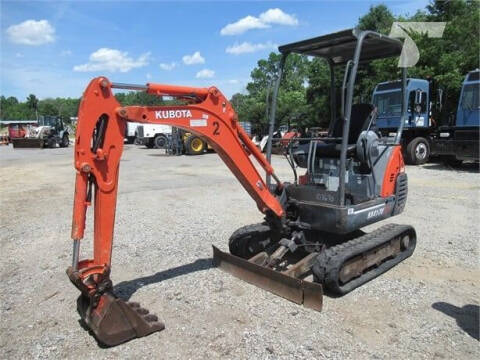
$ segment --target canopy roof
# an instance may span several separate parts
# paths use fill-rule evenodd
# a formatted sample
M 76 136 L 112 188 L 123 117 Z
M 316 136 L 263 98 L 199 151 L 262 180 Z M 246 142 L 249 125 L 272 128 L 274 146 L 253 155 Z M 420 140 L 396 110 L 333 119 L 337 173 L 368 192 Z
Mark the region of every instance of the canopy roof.
M 343 64 L 354 58 L 355 49 L 359 38 L 362 31 L 355 29 L 348 29 L 334 33 L 280 46 L 279 51 L 284 54 L 291 53 L 295 53 L 330 59 L 335 64 Z M 374 32 L 368 31 L 362 45 L 360 61 L 367 61 L 401 55 L 402 41 Z

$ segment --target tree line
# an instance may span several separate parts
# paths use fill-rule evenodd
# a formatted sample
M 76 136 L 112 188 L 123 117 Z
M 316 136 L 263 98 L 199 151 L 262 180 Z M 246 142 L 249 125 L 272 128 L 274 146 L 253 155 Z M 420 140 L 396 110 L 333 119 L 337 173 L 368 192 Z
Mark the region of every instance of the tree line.
M 396 16 L 384 5 L 372 6 L 367 14 L 359 18 L 357 27 L 364 30 L 373 30 L 388 35 L 393 21 L 447 22 L 443 37 L 432 39 L 421 33 L 410 34 L 420 51 L 420 59 L 416 66 L 409 69 L 408 76 L 428 79 L 432 79 L 444 89 L 445 109 L 451 111 L 455 108 L 464 76 L 470 71 L 479 67 L 480 40 L 480 2 L 473 0 L 434 0 L 425 8 L 410 16 Z M 317 126 L 326 127 L 330 118 L 330 77 L 328 65 L 323 59 L 292 54 L 287 58 L 277 100 L 277 124 L 294 126 L 301 129 Z M 238 114 L 240 121 L 250 121 L 255 133 L 265 133 L 267 128 L 267 102 L 272 90 L 272 79 L 277 75 L 281 55 L 272 52 L 266 59 L 261 59 L 251 73 L 251 81 L 246 85 L 246 92 L 232 95 L 231 102 Z M 60 98 L 39 100 L 32 93 L 23 102 L 14 97 L 0 96 L 0 120 L 35 119 L 37 115 L 60 115 L 68 122 L 71 116 L 76 118 L 80 99 L 68 98 Z M 360 69 L 357 76 L 356 102 L 369 102 L 374 88 L 377 83 L 401 78 L 396 58 L 373 61 Z M 116 93 L 117 98 L 122 105 L 160 105 L 165 104 L 161 98 L 141 92 Z M 337 88 L 340 88 L 343 77 L 343 68 L 336 67 Z M 338 91 L 336 104 L 340 104 Z
M 0 120 L 36 120 L 38 115 L 60 116 L 65 122 L 69 123 L 71 117 L 77 117 L 80 98 L 48 98 L 40 101 L 35 95 L 30 94 L 23 103 L 15 97 L 10 97 L 0 96 Z M 165 103 L 162 99 L 157 96 L 140 92 L 130 92 L 126 93 L 119 93 L 115 95 L 117 99 L 121 104 L 126 106 L 131 105 L 160 105 Z
M 70 117 L 74 117 L 77 115 L 80 99 L 68 98 L 51 98 L 40 100 L 34 95 L 30 94 L 24 102 L 20 101 L 15 97 L 11 96 L 10 97 L 0 96 L 0 120 L 36 120 L 38 115 L 45 115 L 60 116 L 68 122 Z

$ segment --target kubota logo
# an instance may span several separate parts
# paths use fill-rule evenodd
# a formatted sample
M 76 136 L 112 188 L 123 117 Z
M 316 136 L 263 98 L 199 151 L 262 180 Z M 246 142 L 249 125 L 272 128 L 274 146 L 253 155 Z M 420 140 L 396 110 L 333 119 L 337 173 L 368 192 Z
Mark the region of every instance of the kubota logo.
M 192 114 L 190 110 L 161 110 L 159 111 L 155 111 L 155 117 L 156 119 L 160 119 L 179 118 L 192 117 Z

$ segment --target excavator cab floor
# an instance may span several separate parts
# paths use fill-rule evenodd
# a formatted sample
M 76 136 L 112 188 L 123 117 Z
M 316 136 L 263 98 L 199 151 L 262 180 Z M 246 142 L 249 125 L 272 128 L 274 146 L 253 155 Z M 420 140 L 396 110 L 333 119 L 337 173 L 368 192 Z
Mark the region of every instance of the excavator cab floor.
M 141 307 L 138 303 L 132 302 L 126 302 L 111 293 L 106 293 L 101 296 L 97 307 L 93 308 L 90 305 L 90 299 L 82 295 L 77 300 L 77 309 L 82 319 L 100 344 L 106 347 L 115 346 L 133 339 L 143 337 L 164 329 L 165 325 L 159 321 L 157 315 L 149 314 L 148 310 Z
M 230 254 L 223 252 L 213 245 L 213 259 L 214 265 L 238 278 L 275 294 L 293 302 L 318 311 L 322 311 L 323 299 L 323 288 L 321 284 L 304 280 L 288 275 L 282 273 Z

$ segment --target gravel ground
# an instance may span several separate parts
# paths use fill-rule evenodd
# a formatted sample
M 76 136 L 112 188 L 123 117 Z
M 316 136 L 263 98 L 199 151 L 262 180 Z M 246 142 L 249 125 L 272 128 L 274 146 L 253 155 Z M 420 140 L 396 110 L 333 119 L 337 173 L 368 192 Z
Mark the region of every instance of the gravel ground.
M 92 337 L 79 326 L 75 303 L 78 292 L 70 283 L 64 271 L 72 260 L 70 233 L 74 178 L 71 149 L 17 150 L 5 146 L 0 148 L 1 250 L 0 281 L 0 358 L 103 358 L 232 359 L 413 358 L 478 359 L 480 354 L 478 338 L 479 317 L 479 174 L 475 165 L 456 170 L 432 163 L 419 167 L 408 167 L 410 190 L 406 211 L 391 221 L 414 225 L 419 241 L 413 256 L 384 275 L 343 298 L 325 298 L 323 312 L 319 313 L 293 304 L 211 267 L 211 243 L 226 250 L 228 237 L 238 227 L 263 220 L 254 203 L 215 154 L 192 157 L 167 157 L 160 151 L 126 146 L 122 162 L 116 221 L 112 276 L 117 294 L 140 303 L 165 321 L 167 330 L 108 349 L 100 348 Z M 288 166 L 280 156 L 272 162 L 283 180 L 292 177 Z M 82 256 L 89 256 L 92 233 L 90 226 L 82 245 Z

